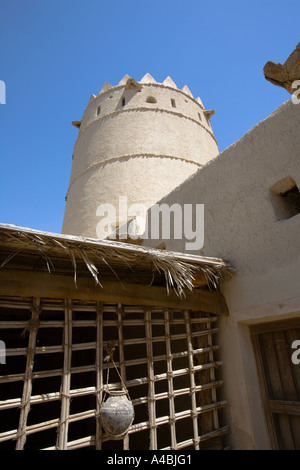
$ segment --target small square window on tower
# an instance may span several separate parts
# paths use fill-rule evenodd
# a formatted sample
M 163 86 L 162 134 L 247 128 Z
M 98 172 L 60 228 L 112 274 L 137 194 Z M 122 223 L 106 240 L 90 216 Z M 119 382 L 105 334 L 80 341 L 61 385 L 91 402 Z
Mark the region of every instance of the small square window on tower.
M 176 108 L 176 104 L 175 99 L 171 99 L 171 104 L 173 108 Z
M 294 179 L 289 176 L 274 184 L 270 189 L 271 197 L 271 201 L 276 215 L 279 220 L 283 220 L 291 218 L 300 213 L 300 194 L 299 189 Z

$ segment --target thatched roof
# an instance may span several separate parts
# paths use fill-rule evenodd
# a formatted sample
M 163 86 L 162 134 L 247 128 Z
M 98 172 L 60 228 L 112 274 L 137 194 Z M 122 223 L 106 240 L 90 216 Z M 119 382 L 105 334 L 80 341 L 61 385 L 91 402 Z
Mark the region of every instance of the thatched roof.
M 78 276 L 93 276 L 95 283 L 102 287 L 102 280 L 117 280 L 121 283 L 136 283 L 146 285 L 165 285 L 168 289 L 173 288 L 180 297 L 184 296 L 185 289 L 192 290 L 197 287 L 217 289 L 221 279 L 231 271 L 229 264 L 224 260 L 143 247 L 109 240 L 102 240 L 44 232 L 13 225 L 0 224 L 0 269 L 10 268 L 37 271 L 47 271 L 52 273 L 72 275 L 76 286 Z

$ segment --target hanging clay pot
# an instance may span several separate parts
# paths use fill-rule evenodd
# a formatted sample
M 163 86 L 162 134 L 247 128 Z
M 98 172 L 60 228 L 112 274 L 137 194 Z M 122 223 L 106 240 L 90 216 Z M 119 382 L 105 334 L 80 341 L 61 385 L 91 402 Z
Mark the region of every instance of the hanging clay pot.
M 109 397 L 102 405 L 100 412 L 100 421 L 102 426 L 112 439 L 122 439 L 126 434 L 129 428 L 133 421 L 134 417 L 134 409 L 131 401 L 127 397 L 127 393 L 124 389 L 120 391 L 109 391 Z

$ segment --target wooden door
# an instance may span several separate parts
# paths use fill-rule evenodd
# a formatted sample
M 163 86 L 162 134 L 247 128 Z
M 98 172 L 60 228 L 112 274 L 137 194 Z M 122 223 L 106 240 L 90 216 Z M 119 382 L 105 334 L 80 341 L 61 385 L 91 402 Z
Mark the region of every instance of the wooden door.
M 264 324 L 255 326 L 251 328 L 251 332 L 255 351 L 266 417 L 271 439 L 272 445 L 274 449 L 290 450 L 300 450 L 300 364 L 298 360 L 295 348 L 296 342 L 300 340 L 300 319 L 296 319 L 288 321 Z

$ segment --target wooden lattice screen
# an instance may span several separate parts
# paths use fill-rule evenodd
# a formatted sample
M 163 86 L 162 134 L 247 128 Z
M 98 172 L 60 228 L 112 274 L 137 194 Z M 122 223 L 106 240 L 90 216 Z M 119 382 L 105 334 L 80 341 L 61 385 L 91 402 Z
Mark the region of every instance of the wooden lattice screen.
M 206 313 L 186 310 L 116 304 L 108 304 L 67 299 L 11 298 L 0 298 L 0 338 L 6 344 L 6 364 L 0 364 L 0 449 L 79 449 L 84 447 L 98 449 L 199 449 L 207 447 L 222 448 L 222 437 L 229 429 L 219 424 L 219 409 L 225 406 L 225 401 L 218 401 L 216 389 L 223 384 L 218 378 L 218 369 L 221 363 L 215 360 L 215 351 L 219 348 L 214 343 L 217 317 Z M 119 389 L 121 380 L 111 361 L 105 362 L 107 344 L 115 343 L 114 361 L 126 386 L 134 406 L 135 418 L 125 439 L 111 441 L 101 427 L 98 416 L 108 377 L 110 389 Z

